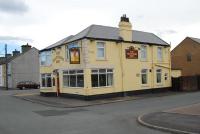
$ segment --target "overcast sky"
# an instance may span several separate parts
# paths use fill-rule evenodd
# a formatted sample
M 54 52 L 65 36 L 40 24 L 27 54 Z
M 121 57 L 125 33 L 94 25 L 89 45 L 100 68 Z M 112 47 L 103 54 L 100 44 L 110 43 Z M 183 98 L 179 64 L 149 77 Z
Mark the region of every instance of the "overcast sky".
M 19 49 L 19 46 L 28 42 L 33 46 L 39 49 L 46 47 L 67 36 L 75 34 L 92 24 L 96 24 L 109 26 L 118 27 L 119 20 L 122 14 L 127 14 L 133 26 L 133 30 L 140 30 L 154 33 L 167 42 L 172 44 L 172 49 L 187 36 L 200 38 L 200 7 L 199 9 L 200 1 L 198 0 L 97 0 L 27 0 L 0 0 L 0 55 L 3 49 L 3 44 L 7 43 L 9 47 L 13 49 L 15 48 Z

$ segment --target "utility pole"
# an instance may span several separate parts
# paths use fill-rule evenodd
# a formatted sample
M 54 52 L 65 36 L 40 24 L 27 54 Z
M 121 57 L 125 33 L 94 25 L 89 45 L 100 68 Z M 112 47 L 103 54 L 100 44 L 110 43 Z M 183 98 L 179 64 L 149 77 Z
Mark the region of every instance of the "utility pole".
M 5 55 L 6 69 L 6 90 L 8 90 L 8 63 L 7 60 L 8 62 L 7 51 L 7 44 L 5 44 Z

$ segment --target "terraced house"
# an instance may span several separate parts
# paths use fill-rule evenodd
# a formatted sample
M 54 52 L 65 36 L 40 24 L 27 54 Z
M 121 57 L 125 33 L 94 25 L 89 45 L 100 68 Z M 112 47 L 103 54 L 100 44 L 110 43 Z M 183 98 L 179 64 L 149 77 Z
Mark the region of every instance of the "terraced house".
M 119 27 L 112 27 L 97 25 L 92 25 L 75 35 L 67 37 L 48 47 L 40 51 L 40 61 L 41 95 L 56 95 L 72 97 L 76 97 L 87 100 L 106 97 L 111 97 L 127 95 L 131 95 L 146 91 L 156 91 L 165 90 L 171 86 L 171 73 L 170 50 L 170 45 L 152 33 L 132 30 L 132 25 L 124 14 L 119 23 Z

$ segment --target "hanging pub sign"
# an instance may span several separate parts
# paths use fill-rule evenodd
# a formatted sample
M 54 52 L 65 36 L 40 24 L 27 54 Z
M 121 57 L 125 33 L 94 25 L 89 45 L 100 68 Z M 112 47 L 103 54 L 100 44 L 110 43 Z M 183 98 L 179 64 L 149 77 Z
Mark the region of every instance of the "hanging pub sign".
M 80 64 L 80 52 L 79 48 L 70 48 L 69 50 L 70 60 L 70 64 Z
M 126 60 L 127 59 L 138 59 L 138 50 L 136 49 L 132 46 L 131 46 L 127 49 L 125 49 Z

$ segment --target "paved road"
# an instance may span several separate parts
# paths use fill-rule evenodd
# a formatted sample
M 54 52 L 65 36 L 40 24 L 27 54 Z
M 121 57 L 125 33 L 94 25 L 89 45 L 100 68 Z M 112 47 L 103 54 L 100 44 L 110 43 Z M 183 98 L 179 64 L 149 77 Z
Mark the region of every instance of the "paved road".
M 18 91 L 4 91 L 0 90 L 0 134 L 161 134 L 165 132 L 163 132 L 147 128 L 140 125 L 136 122 L 137 116 L 146 113 L 157 111 L 165 110 L 190 104 L 199 103 L 200 101 L 200 92 L 190 93 L 170 96 L 150 98 L 146 99 L 115 103 L 82 108 L 70 109 L 66 109 L 49 107 L 38 104 L 33 103 L 12 97 L 13 92 L 17 93 Z M 36 92 L 36 90 L 32 91 L 20 91 L 21 92 Z

